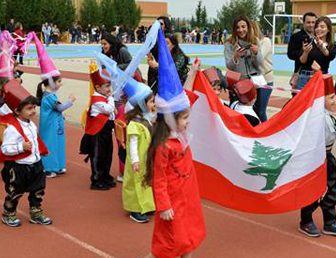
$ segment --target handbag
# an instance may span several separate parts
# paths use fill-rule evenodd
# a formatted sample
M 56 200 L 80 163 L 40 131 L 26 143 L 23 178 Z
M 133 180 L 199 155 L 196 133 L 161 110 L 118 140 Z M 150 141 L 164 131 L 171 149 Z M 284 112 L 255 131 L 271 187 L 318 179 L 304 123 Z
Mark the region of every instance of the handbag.
M 290 86 L 291 84 L 292 89 L 296 89 L 298 84 L 299 78 L 299 74 L 301 70 L 301 67 L 300 67 L 297 72 L 294 72 L 291 77 L 289 81 Z
M 250 78 L 253 83 L 256 87 L 262 87 L 266 85 L 267 85 L 267 81 L 265 80 L 264 76 L 260 74 L 261 75 L 251 75 Z

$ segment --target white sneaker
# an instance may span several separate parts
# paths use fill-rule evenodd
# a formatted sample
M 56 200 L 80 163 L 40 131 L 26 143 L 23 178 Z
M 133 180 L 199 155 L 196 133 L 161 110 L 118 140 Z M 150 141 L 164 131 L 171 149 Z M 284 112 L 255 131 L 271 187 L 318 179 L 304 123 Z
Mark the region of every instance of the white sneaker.
M 118 174 L 117 178 L 117 182 L 122 183 L 123 181 L 123 176 L 119 176 Z
M 46 172 L 46 177 L 48 178 L 52 178 L 57 177 L 57 174 L 54 172 Z

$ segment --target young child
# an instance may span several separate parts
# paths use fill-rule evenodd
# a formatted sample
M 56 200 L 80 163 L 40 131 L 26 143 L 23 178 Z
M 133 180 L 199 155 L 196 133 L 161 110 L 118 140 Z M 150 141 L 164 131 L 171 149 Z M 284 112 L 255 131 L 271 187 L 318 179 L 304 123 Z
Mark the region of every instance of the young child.
M 25 192 L 30 193 L 28 197 L 30 209 L 30 222 L 36 224 L 48 225 L 52 223 L 52 220 L 44 215 L 42 210 L 41 205 L 45 191 L 45 177 L 40 155 L 46 155 L 48 151 L 38 135 L 36 126 L 31 119 L 35 114 L 35 109 L 37 101 L 35 97 L 31 96 L 16 80 L 11 80 L 5 86 L 5 100 L 8 106 L 12 109 L 14 113 L 0 118 L 1 122 L 5 122 L 9 125 L 4 131 L 2 143 L 1 147 L 0 160 L 5 162 L 1 173 L 5 185 L 6 195 L 4 203 L 4 211 L 2 217 L 2 222 L 7 225 L 13 227 L 21 226 L 20 220 L 15 216 L 19 200 Z
M 36 96 L 40 102 L 40 121 L 39 132 L 48 149 L 50 154 L 42 159 L 43 164 L 47 177 L 54 177 L 58 175 L 66 173 L 66 159 L 65 136 L 64 119 L 63 112 L 67 109 L 71 107 L 76 99 L 72 94 L 70 95 L 65 103 L 60 103 L 56 93 L 62 85 L 62 79 L 59 72 L 56 68 L 47 54 L 42 44 L 36 36 L 34 38 L 41 69 L 41 74 L 42 82 L 38 83 Z
M 155 99 L 158 116 L 148 153 L 146 183 L 152 185 L 156 208 L 154 230 L 152 242 L 152 252 L 153 256 L 162 258 L 183 257 L 191 257 L 192 253 L 201 243 L 205 237 L 205 228 L 200 199 L 196 175 L 191 151 L 188 142 L 188 138 L 186 133 L 190 111 L 190 103 L 183 89 L 176 70 L 176 69 L 167 47 L 161 30 L 158 37 L 159 47 L 159 83 L 158 94 Z M 166 80 L 168 76 L 171 80 Z
M 336 214 L 335 210 L 336 200 L 336 161 L 334 156 L 332 153 L 332 147 L 336 140 L 336 104 L 335 91 L 332 75 L 324 75 L 325 93 L 325 119 L 326 123 L 325 128 L 326 152 L 327 162 L 327 191 L 320 199 L 309 205 L 301 209 L 301 221 L 298 230 L 303 233 L 311 237 L 319 237 L 321 234 L 320 230 L 316 227 L 312 217 L 313 212 L 320 206 L 322 210 L 324 226 L 322 232 L 327 235 L 331 235 L 336 236 Z
M 85 133 L 81 141 L 80 152 L 82 154 L 87 154 L 91 164 L 91 190 L 108 190 L 112 187 L 116 186 L 114 179 L 110 174 L 110 172 L 112 161 L 113 148 L 112 133 L 114 127 L 115 111 L 114 99 L 112 96 L 112 91 L 110 81 L 102 78 L 98 70 L 90 74 L 90 77 L 94 86 L 94 92 L 91 98 L 91 104 L 87 113 L 87 117 L 85 129 Z
M 155 211 L 154 201 L 151 187 L 142 184 L 146 170 L 147 151 L 151 140 L 152 125 L 155 120 L 154 109 L 154 96 L 150 88 L 146 85 L 136 82 L 132 79 L 129 80 L 135 84 L 127 83 L 124 90 L 128 97 L 129 101 L 134 108 L 127 113 L 127 118 L 128 122 L 127 129 L 126 154 L 126 160 L 123 181 L 123 189 L 122 193 L 123 201 L 123 206 L 125 210 L 130 212 L 130 218 L 136 222 L 141 223 L 149 222 L 148 213 Z M 134 87 L 136 90 L 129 90 Z M 133 96 L 130 92 L 135 93 Z
M 253 84 L 249 79 L 245 79 L 245 80 L 238 81 L 234 86 L 234 90 L 238 100 L 233 102 L 230 107 L 245 116 L 252 126 L 256 126 L 260 124 L 260 120 L 253 108 L 253 105 L 256 99 L 257 93 L 257 92 Z

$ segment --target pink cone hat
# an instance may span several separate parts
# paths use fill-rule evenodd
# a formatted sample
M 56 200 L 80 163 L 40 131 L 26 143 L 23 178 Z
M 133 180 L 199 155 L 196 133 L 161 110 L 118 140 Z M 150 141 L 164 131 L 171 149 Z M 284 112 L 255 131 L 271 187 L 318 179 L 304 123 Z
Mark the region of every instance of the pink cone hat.
M 0 53 L 0 77 L 5 77 L 9 79 L 12 79 L 13 77 L 13 62 L 11 59 L 11 58 L 7 52 L 3 49 L 2 49 Z
M 52 61 L 49 57 L 44 47 L 34 32 L 34 39 L 39 62 L 41 70 L 41 76 L 42 80 L 43 80 L 56 76 L 60 76 L 60 73 Z

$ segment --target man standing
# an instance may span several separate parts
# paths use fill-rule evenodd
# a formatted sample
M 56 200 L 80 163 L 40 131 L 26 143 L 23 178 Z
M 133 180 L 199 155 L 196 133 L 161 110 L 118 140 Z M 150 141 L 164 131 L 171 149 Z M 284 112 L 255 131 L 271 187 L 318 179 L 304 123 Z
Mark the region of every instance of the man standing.
M 309 53 L 312 49 L 312 42 L 314 35 L 314 29 L 317 16 L 314 12 L 306 12 L 303 17 L 303 28 L 298 32 L 292 35 L 289 42 L 288 47 L 287 54 L 288 58 L 295 61 L 295 66 L 294 73 L 299 73 L 299 76 L 312 76 L 306 71 L 301 69 L 301 64 L 300 59 L 301 55 L 305 52 Z M 292 88 L 297 88 L 298 76 L 293 74 L 291 81 Z M 293 79 L 295 75 L 297 78 Z

